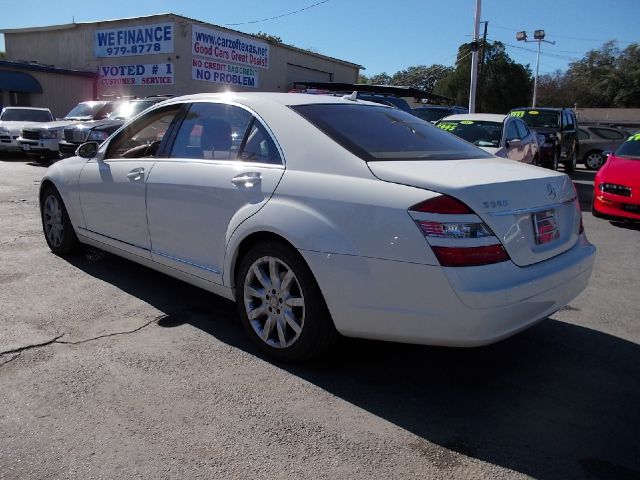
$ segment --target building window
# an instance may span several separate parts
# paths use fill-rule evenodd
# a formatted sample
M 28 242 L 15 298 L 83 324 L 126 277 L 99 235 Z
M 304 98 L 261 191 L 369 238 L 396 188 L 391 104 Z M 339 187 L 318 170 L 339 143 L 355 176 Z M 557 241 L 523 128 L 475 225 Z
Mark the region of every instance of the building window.
M 30 98 L 29 93 L 21 92 L 10 92 L 9 96 L 10 98 L 10 106 L 30 106 Z

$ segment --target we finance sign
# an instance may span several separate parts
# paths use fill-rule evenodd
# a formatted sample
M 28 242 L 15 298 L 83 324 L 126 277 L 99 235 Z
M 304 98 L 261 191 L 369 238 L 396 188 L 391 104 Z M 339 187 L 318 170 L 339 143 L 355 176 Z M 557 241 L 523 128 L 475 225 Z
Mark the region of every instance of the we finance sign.
M 256 41 L 228 32 L 203 27 L 196 25 L 192 25 L 192 55 L 215 60 L 221 62 L 229 62 L 259 68 L 269 69 L 269 46 L 267 43 Z
M 149 54 L 172 53 L 174 49 L 174 23 L 164 23 L 123 27 L 115 29 L 99 30 L 94 31 L 94 56 L 99 57 L 113 57 L 143 55 Z

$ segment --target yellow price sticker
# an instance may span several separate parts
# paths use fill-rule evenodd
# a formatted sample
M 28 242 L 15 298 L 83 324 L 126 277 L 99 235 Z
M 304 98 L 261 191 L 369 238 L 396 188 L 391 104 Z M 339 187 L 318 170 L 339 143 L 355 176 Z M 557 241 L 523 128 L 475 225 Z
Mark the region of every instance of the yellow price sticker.
M 464 120 L 460 121 L 460 125 L 461 124 L 467 125 L 474 124 L 474 122 L 469 120 Z
M 628 141 L 640 141 L 640 133 L 636 133 L 636 134 L 630 136 L 627 140 Z
M 439 128 L 445 131 L 452 131 L 456 129 L 457 125 L 456 123 L 448 123 L 444 122 L 446 123 L 440 123 L 436 126 Z
M 531 115 L 538 115 L 539 113 L 538 111 L 532 110 L 528 112 Z
M 509 114 L 514 117 L 520 118 L 524 117 L 524 111 L 514 111 Z

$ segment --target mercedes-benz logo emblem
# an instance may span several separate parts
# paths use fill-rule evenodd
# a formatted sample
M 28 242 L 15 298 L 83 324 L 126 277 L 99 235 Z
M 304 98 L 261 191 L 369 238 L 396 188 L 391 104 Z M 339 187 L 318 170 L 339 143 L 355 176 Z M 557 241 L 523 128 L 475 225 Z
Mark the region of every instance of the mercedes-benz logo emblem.
M 547 193 L 549 198 L 553 200 L 554 199 L 556 198 L 557 194 L 555 189 L 552 184 L 547 184 L 546 189 L 547 187 Z

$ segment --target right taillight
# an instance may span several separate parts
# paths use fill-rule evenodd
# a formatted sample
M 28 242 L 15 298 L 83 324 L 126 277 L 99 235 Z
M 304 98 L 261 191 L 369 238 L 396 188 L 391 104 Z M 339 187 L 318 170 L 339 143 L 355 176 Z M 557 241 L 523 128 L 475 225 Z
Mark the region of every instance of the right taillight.
M 440 264 L 447 267 L 474 266 L 485 265 L 509 260 L 508 254 L 495 235 L 487 225 L 466 204 L 448 195 L 441 195 L 415 205 L 409 209 L 409 213 L 431 247 Z

